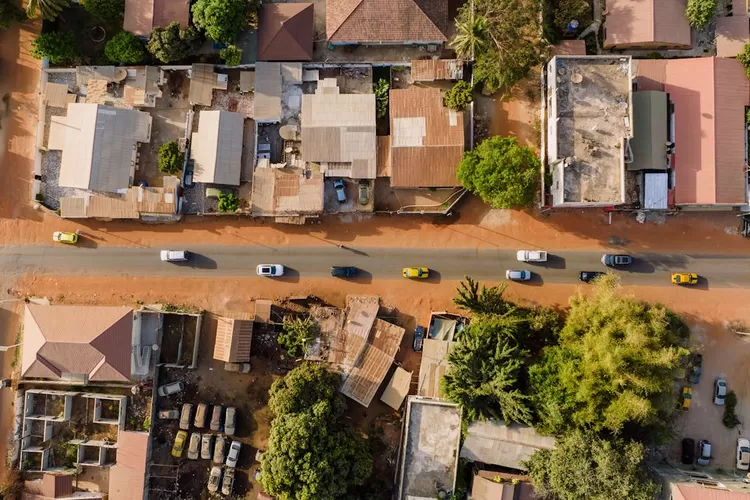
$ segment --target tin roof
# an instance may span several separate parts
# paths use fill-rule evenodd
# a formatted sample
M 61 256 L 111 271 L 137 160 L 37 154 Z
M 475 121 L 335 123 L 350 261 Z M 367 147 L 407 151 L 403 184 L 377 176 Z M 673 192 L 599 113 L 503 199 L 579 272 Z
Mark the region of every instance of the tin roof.
M 321 171 L 314 169 L 307 170 L 294 167 L 279 168 L 259 165 L 254 172 L 252 186 L 252 214 L 258 216 L 285 216 L 311 214 L 316 214 L 323 211 L 324 180 Z
M 253 327 L 253 321 L 223 317 L 217 317 L 217 330 L 213 356 L 215 359 L 232 363 L 242 363 L 249 362 L 251 350 Z
M 625 45 L 640 45 L 644 44 L 682 46 L 688 47 L 692 44 L 691 37 L 691 30 L 685 14 L 687 0 L 608 0 L 607 5 L 607 12 L 605 28 L 605 47 Z
M 447 80 L 459 80 L 463 78 L 463 61 L 456 59 L 428 59 L 426 60 L 415 60 L 411 61 L 411 77 L 413 82 L 424 81 Z
M 254 112 L 253 116 L 256 121 L 261 122 L 279 122 L 281 118 L 281 64 L 277 62 L 273 63 L 258 61 L 255 68 Z
M 750 43 L 750 18 L 746 15 L 736 15 L 729 17 L 717 17 L 716 22 L 716 42 L 717 56 L 733 58 L 743 51 L 746 44 Z
M 667 149 L 666 145 L 668 137 L 668 110 L 667 93 L 658 91 L 640 91 L 633 94 L 633 137 L 630 142 L 633 154 L 633 161 L 626 166 L 630 170 L 667 170 Z
M 542 449 L 552 450 L 555 446 L 555 437 L 539 435 L 532 427 L 514 424 L 507 425 L 502 421 L 489 420 L 472 422 L 469 426 L 467 435 L 460 452 L 460 456 L 470 461 L 500 466 L 520 470 L 524 470 L 522 462 L 527 461 L 535 451 Z
M 142 500 L 145 485 L 146 467 L 146 462 L 148 454 L 149 434 L 145 432 L 120 431 L 118 435 L 116 464 L 109 469 L 109 489 L 108 494 L 110 500 Z
M 228 80 L 225 75 L 220 75 L 214 72 L 214 66 L 210 64 L 196 64 L 191 65 L 189 95 L 188 99 L 191 104 L 196 105 L 211 106 L 212 102 L 214 89 L 226 90 L 228 85 Z
M 408 395 L 410 388 L 412 376 L 412 372 L 408 372 L 400 367 L 397 367 L 394 373 L 386 386 L 380 399 L 389 406 L 398 411 L 403 403 L 404 399 Z
M 191 156 L 194 161 L 194 182 L 239 186 L 240 182 L 244 120 L 242 114 L 220 110 L 202 110 L 199 116 L 199 130 L 192 134 L 191 147 Z
M 311 61 L 313 52 L 313 3 L 268 3 L 261 6 L 259 14 L 258 53 L 258 60 L 265 61 Z
M 107 195 L 88 194 L 84 196 L 60 197 L 60 215 L 64 218 L 136 219 L 144 215 L 172 215 L 177 213 L 179 198 L 178 191 L 180 179 L 171 175 L 163 177 L 164 187 L 143 187 L 137 186 L 129 188 L 124 195 L 117 194 Z
M 450 367 L 447 358 L 449 351 L 456 342 L 426 338 L 423 343 L 423 347 L 419 373 L 419 380 L 417 392 L 419 396 L 434 398 L 438 398 L 442 397 L 442 392 L 440 386 L 440 380 Z

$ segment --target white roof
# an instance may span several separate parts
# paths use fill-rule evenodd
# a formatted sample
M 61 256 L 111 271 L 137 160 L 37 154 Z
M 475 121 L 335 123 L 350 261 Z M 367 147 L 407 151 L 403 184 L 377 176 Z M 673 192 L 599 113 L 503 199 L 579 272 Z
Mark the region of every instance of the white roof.
M 215 110 L 213 111 L 201 111 L 199 117 L 199 131 L 192 134 L 191 149 L 191 156 L 195 163 L 194 172 L 194 182 L 239 186 L 240 182 L 244 120 L 241 114 L 232 112 Z
M 254 101 L 254 119 L 258 122 L 279 122 L 281 119 L 281 101 L 282 85 L 281 66 L 279 62 L 274 63 L 264 62 L 256 62 Z

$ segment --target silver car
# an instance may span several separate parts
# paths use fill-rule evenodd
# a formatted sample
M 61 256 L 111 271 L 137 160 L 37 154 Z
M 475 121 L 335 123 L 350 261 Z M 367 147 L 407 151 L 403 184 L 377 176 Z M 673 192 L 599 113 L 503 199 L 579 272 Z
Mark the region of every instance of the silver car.
M 203 403 L 200 403 L 197 408 L 194 421 L 194 426 L 198 428 L 204 428 L 205 424 L 207 409 L 207 404 Z
M 506 279 L 516 281 L 529 281 L 531 278 L 531 272 L 528 270 L 506 270 Z
M 228 468 L 225 473 L 222 485 L 221 493 L 226 496 L 231 495 L 234 481 L 235 472 L 235 468 Z
M 213 462 L 217 464 L 223 464 L 225 459 L 226 440 L 222 435 L 218 435 L 215 440 L 213 456 Z
M 190 437 L 189 446 L 187 455 L 188 459 L 195 460 L 199 458 L 199 447 L 201 439 L 201 433 L 195 431 Z
M 284 275 L 284 266 L 279 264 L 261 264 L 256 267 L 256 273 L 258 276 L 271 277 L 276 277 Z
M 226 466 L 232 468 L 236 467 L 237 465 L 241 448 L 241 443 L 238 441 L 233 441 L 230 446 L 228 455 L 226 461 Z
M 211 468 L 208 485 L 208 491 L 212 493 L 217 493 L 218 489 L 221 482 L 221 478 L 222 472 L 220 467 L 216 466 Z
M 225 414 L 225 418 L 224 431 L 227 436 L 233 436 L 235 433 L 236 411 L 236 407 L 227 407 Z
M 209 433 L 205 433 L 202 438 L 201 449 L 201 458 L 207 460 L 212 458 L 212 441 L 213 435 Z
M 221 425 L 222 409 L 223 409 L 221 405 L 214 405 L 213 408 L 212 415 L 209 427 L 211 431 L 219 431 Z
M 189 429 L 192 412 L 193 405 L 189 403 L 183 404 L 180 417 L 179 428 L 183 430 L 187 430 Z
M 725 400 L 727 393 L 727 383 L 725 379 L 720 378 L 715 381 L 714 404 L 719 405 L 725 405 Z

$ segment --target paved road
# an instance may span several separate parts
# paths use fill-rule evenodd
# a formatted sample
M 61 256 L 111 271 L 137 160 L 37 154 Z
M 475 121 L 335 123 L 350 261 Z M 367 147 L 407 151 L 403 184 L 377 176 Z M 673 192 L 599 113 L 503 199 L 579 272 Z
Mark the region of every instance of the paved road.
M 514 250 L 423 249 L 308 247 L 221 246 L 200 246 L 188 247 L 195 255 L 189 262 L 176 264 L 160 262 L 159 249 L 109 247 L 91 248 L 61 245 L 52 247 L 0 247 L 0 272 L 9 273 L 33 271 L 52 274 L 95 275 L 140 275 L 238 277 L 255 276 L 255 266 L 260 263 L 278 263 L 288 267 L 284 280 L 294 280 L 300 277 L 327 277 L 331 265 L 349 265 L 358 267 L 364 272 L 360 279 L 400 279 L 402 266 L 426 266 L 433 270 L 432 280 L 457 280 L 468 274 L 477 279 L 502 280 L 506 269 L 526 268 L 533 272 L 532 284 L 576 282 L 579 270 L 605 271 L 599 252 L 566 252 L 552 253 L 547 264 L 524 264 L 516 262 Z M 633 266 L 617 270 L 624 284 L 669 285 L 669 273 L 676 271 L 687 271 L 699 273 L 702 287 L 750 287 L 750 256 L 706 255 L 635 253 Z

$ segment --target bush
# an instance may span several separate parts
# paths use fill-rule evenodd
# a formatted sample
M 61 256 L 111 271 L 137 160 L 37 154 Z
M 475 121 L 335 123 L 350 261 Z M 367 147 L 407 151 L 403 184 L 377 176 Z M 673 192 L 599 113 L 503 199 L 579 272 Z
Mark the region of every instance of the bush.
M 384 79 L 379 79 L 377 83 L 372 86 L 376 97 L 376 114 L 377 118 L 382 118 L 386 116 L 388 112 L 389 92 L 389 83 Z
M 579 21 L 581 27 L 587 27 L 592 21 L 592 13 L 591 8 L 587 0 L 560 0 L 554 16 L 556 27 L 562 31 L 566 30 L 569 22 L 574 19 Z
M 14 24 L 26 20 L 27 16 L 24 10 L 18 7 L 13 0 L 0 0 L 0 29 L 6 29 L 10 27 Z
M 233 193 L 220 193 L 218 196 L 218 210 L 221 212 L 232 212 L 236 211 L 239 207 L 239 200 L 238 196 Z
M 158 155 L 158 167 L 160 172 L 171 175 L 179 172 L 182 168 L 184 160 L 184 154 L 179 151 L 177 143 L 174 141 L 169 141 L 160 147 Z
M 32 43 L 31 55 L 38 60 L 47 57 L 52 64 L 58 64 L 73 63 L 79 59 L 79 49 L 74 37 L 71 33 L 48 32 L 46 33 L 41 33 Z
M 229 44 L 233 43 L 237 37 L 247 25 L 246 18 L 246 7 L 245 0 L 198 0 L 192 7 L 193 21 L 196 26 L 205 32 L 207 37 L 217 42 Z
M 220 56 L 225 62 L 226 66 L 236 66 L 241 63 L 242 53 L 241 49 L 235 45 L 230 45 L 225 48 L 220 50 Z
M 117 22 L 122 20 L 124 12 L 124 0 L 83 0 L 83 5 L 86 11 L 92 15 L 102 20 L 113 22 Z
M 312 318 L 308 317 L 303 319 L 299 318 L 284 318 L 282 331 L 278 337 L 278 342 L 286 351 L 291 357 L 298 357 L 304 354 L 304 345 L 305 339 L 318 335 L 317 326 Z
M 686 15 L 691 26 L 699 29 L 709 24 L 713 19 L 716 12 L 717 4 L 717 0 L 688 0 Z
M 750 79 L 750 44 L 746 44 L 742 52 L 737 55 L 737 60 L 743 65 L 746 70 L 746 74 Z
M 729 428 L 733 428 L 737 426 L 741 423 L 735 411 L 737 403 L 737 399 L 736 395 L 734 391 L 730 391 L 725 398 L 724 414 L 722 420 L 725 426 Z
M 144 60 L 146 54 L 144 47 L 141 41 L 132 34 L 126 31 L 120 32 L 107 42 L 105 46 L 105 56 L 113 63 L 137 64 Z
M 470 84 L 462 80 L 457 82 L 452 88 L 445 93 L 444 98 L 444 105 L 449 108 L 458 111 L 464 110 L 467 105 L 473 101 L 472 92 L 472 88 Z
M 170 63 L 182 60 L 196 53 L 202 42 L 200 34 L 191 26 L 183 30 L 178 22 L 174 22 L 169 24 L 166 28 L 154 28 L 147 45 L 147 50 L 153 55 L 161 61 L 165 63 Z

